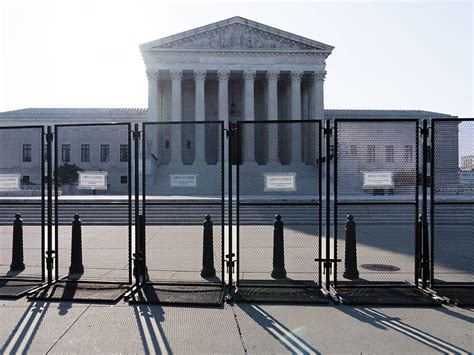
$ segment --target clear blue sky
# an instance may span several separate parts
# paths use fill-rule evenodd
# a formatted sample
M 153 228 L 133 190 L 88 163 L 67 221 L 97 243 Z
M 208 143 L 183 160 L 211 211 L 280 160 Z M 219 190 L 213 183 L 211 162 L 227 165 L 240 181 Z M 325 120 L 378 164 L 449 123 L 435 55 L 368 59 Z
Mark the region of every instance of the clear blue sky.
M 326 108 L 419 109 L 443 112 L 465 117 L 473 115 L 473 2 L 429 2 L 423 1 L 381 2 L 274 2 L 198 2 L 184 3 L 109 1 L 7 1 L 0 2 L 0 111 L 31 107 L 147 107 L 147 85 L 143 62 L 138 48 L 139 44 L 192 28 L 238 15 L 335 46 L 333 53 L 328 59 L 325 98 Z

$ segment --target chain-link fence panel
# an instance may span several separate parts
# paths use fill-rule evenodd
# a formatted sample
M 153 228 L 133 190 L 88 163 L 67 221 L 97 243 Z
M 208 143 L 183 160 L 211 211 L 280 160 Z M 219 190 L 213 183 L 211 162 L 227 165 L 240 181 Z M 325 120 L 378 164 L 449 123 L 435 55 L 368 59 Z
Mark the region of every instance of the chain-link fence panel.
M 237 124 L 238 153 L 237 162 L 237 287 L 254 286 L 294 286 L 298 285 L 319 286 L 321 281 L 321 263 L 314 259 L 321 259 L 321 212 L 320 208 L 321 196 L 320 121 L 244 121 Z
M 77 125 L 55 125 L 54 150 L 54 166 L 55 220 L 56 278 L 67 277 L 72 280 L 103 282 L 131 282 L 132 197 L 131 192 L 131 124 L 79 124 Z
M 222 122 L 198 121 L 194 122 L 172 122 L 146 123 L 143 127 L 142 156 L 143 192 L 143 210 L 145 214 L 146 260 L 148 274 L 151 282 L 160 283 L 193 284 L 224 284 L 223 258 L 224 234 L 224 161 L 223 150 L 224 131 Z
M 474 282 L 474 265 L 472 261 L 473 248 L 474 220 L 474 119 L 449 119 L 440 120 L 432 120 L 431 155 L 431 236 L 432 286 L 464 284 Z
M 44 128 L 39 126 L 23 127 L 0 127 L 0 268 L 0 279 L 28 279 L 41 281 L 45 279 L 44 257 L 45 245 L 45 216 L 44 163 Z
M 334 255 L 341 260 L 335 270 L 334 281 L 338 284 L 347 285 L 383 283 L 403 283 L 407 280 L 416 281 L 415 266 L 417 259 L 417 227 L 419 180 L 418 162 L 419 150 L 418 128 L 419 124 L 417 120 L 344 120 L 335 120 L 335 189 L 334 194 L 336 235 L 334 245 Z

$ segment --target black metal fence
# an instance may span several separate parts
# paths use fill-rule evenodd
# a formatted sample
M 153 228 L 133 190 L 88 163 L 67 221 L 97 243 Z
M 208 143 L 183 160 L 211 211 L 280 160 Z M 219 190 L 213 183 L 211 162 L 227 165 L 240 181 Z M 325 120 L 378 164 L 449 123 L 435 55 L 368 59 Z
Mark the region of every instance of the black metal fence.
M 242 294 L 244 288 L 255 287 L 320 287 L 323 267 L 321 261 L 321 210 L 321 121 L 243 121 L 237 123 L 237 138 L 238 142 L 236 176 L 236 229 L 237 287 Z
M 54 226 L 55 280 L 91 281 L 96 282 L 132 282 L 132 178 L 131 125 L 127 123 L 123 124 L 101 124 L 56 125 L 54 131 Z
M 146 254 L 146 263 L 148 276 L 151 283 L 198 286 L 211 285 L 219 285 L 223 287 L 225 283 L 224 258 L 224 131 L 223 122 L 203 121 L 171 122 L 147 123 L 143 124 L 142 147 L 142 212 L 145 216 Z
M 341 119 L 334 122 L 334 188 L 332 192 L 334 199 L 334 226 L 333 255 L 335 259 L 341 258 L 341 265 L 335 264 L 332 277 L 334 286 L 368 285 L 383 284 L 389 285 L 405 284 L 407 279 L 417 285 L 420 277 L 417 265 L 419 261 L 419 237 L 417 231 L 417 222 L 419 211 L 419 188 L 421 172 L 419 162 L 419 120 L 347 120 Z
M 20 126 L 16 127 L 0 127 L 0 268 L 0 280 L 45 281 L 46 270 L 44 257 L 46 248 L 45 241 L 45 168 L 44 155 L 45 141 L 44 128 L 40 126 Z
M 241 121 L 230 126 L 227 145 L 223 121 L 146 123 L 134 129 L 135 147 L 133 151 L 131 123 L 55 125 L 53 133 L 41 126 L 0 127 L 0 281 L 19 280 L 37 282 L 62 280 L 133 283 L 133 257 L 143 251 L 143 283 L 166 285 L 235 287 L 239 290 L 255 287 L 331 289 L 384 286 L 460 287 L 473 286 L 472 237 L 474 226 L 474 119 L 336 119 L 324 128 L 321 121 Z M 137 223 L 140 212 L 143 216 L 143 228 Z M 288 298 L 297 297 L 290 290 Z
M 430 193 L 431 197 L 430 212 L 431 252 L 431 286 L 435 288 L 446 286 L 474 285 L 474 265 L 473 261 L 474 243 L 473 239 L 474 233 L 474 119 L 433 119 L 431 127 L 431 157 L 430 166 L 431 178 Z

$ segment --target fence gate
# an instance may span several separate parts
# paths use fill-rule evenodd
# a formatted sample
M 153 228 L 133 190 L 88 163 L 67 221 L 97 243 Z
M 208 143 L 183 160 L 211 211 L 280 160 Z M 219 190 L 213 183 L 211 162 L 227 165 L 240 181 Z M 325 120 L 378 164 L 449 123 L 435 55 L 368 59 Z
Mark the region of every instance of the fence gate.
M 419 159 L 421 155 L 419 141 L 421 131 L 417 120 L 336 119 L 334 123 L 334 239 L 333 247 L 335 259 L 341 258 L 343 265 L 335 265 L 333 272 L 333 285 L 338 296 L 345 304 L 432 304 L 433 300 L 417 288 L 420 278 L 421 236 L 418 232 L 419 196 L 421 180 Z
M 149 303 L 157 303 L 221 305 L 223 301 L 225 278 L 223 258 L 224 248 L 224 135 L 223 122 L 211 121 L 193 121 L 191 122 L 172 122 L 144 123 L 142 134 L 142 210 L 145 222 L 145 240 L 146 282 L 145 287 L 136 294 L 130 302 Z
M 18 298 L 39 285 L 45 281 L 45 210 L 44 151 L 45 143 L 43 126 L 23 126 L 19 127 L 0 127 L 0 251 L 0 298 Z
M 474 216 L 474 119 L 455 120 L 451 119 L 433 119 L 431 135 L 431 203 L 430 207 L 431 223 L 431 286 L 439 295 L 443 296 L 460 305 L 474 305 L 474 283 L 473 279 L 474 269 L 472 260 L 473 250 Z
M 131 124 L 101 124 L 85 124 L 55 125 L 54 130 L 54 162 L 53 166 L 54 222 L 53 236 L 54 244 L 54 283 L 32 297 L 32 299 L 41 299 L 115 301 L 129 288 L 132 280 L 131 265 L 132 200 L 131 189 Z
M 328 302 L 320 290 L 322 273 L 321 252 L 321 173 L 321 121 L 279 121 L 242 121 L 237 123 L 237 152 L 236 191 L 237 203 L 236 207 L 237 225 L 237 283 L 236 300 L 242 302 L 250 301 L 322 303 Z

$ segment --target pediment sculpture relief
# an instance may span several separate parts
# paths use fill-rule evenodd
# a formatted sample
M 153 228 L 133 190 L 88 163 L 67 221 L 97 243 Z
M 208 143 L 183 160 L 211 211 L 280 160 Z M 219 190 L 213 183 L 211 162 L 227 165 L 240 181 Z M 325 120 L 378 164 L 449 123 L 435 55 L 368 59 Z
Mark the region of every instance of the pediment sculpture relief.
M 204 33 L 188 37 L 161 45 L 160 48 L 177 48 L 192 49 L 197 48 L 244 49 L 318 49 L 308 45 L 295 41 L 261 30 L 239 24 L 234 24 L 221 28 L 208 31 Z

